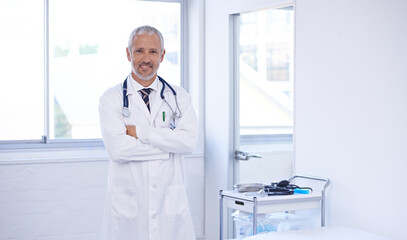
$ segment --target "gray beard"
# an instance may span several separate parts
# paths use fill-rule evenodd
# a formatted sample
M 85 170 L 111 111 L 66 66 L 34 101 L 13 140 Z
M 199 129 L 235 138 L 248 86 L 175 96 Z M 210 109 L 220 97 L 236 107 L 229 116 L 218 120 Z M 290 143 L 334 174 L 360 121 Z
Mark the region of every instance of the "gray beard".
M 145 76 L 143 76 L 136 70 L 133 71 L 138 78 L 144 81 L 147 81 L 154 77 L 155 74 L 157 74 L 159 67 L 159 65 L 156 70 L 149 75 Z

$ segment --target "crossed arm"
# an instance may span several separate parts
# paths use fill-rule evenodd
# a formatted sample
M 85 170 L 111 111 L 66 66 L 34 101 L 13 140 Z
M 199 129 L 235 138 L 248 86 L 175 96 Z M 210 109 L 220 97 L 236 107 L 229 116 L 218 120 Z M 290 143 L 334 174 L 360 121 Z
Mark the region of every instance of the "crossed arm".
M 136 127 L 132 125 L 128 125 L 130 126 L 126 126 L 126 134 L 133 137 L 137 139 L 138 138 L 137 135 L 136 131 Z
M 168 158 L 168 153 L 185 153 L 193 151 L 196 145 L 198 132 L 196 116 L 193 110 L 189 95 L 185 94 L 183 101 L 179 103 L 184 113 L 182 118 L 178 121 L 176 129 L 172 130 L 169 128 L 158 128 L 154 127 L 149 124 L 140 124 L 136 126 L 124 125 L 123 118 L 121 111 L 117 106 L 121 106 L 121 99 L 120 92 L 112 90 L 103 96 L 101 98 L 99 107 L 103 139 L 106 147 L 112 160 L 120 162 L 137 161 L 164 159 Z
M 198 136 L 198 125 L 195 113 L 194 112 L 189 95 L 183 90 L 178 89 L 179 100 L 179 104 L 182 111 L 182 117 L 177 119 L 176 128 L 172 130 L 168 127 L 163 127 L 153 126 L 150 124 L 139 124 L 135 126 L 126 126 L 126 134 L 138 140 L 142 143 L 154 146 L 166 152 L 175 153 L 181 153 L 192 152 L 196 147 Z

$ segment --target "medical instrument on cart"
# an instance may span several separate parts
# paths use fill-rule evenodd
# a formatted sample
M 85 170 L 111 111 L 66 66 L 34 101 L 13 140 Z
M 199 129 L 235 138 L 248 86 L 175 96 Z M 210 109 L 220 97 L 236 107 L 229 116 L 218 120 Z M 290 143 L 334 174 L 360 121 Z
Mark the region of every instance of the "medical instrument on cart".
M 264 191 L 267 195 L 271 196 L 272 195 L 290 195 L 296 193 L 302 194 L 306 194 L 312 192 L 312 188 L 308 187 L 301 187 L 297 185 L 291 184 L 290 181 L 286 180 L 281 180 L 283 181 L 276 182 L 272 182 L 271 185 L 265 185 L 264 187 Z
M 260 183 L 250 183 L 236 184 L 234 185 L 234 189 L 241 193 L 250 192 L 256 192 L 259 194 L 271 196 L 274 195 L 280 195 L 303 194 L 308 194 L 312 192 L 312 188 L 308 187 L 301 187 L 297 185 L 292 184 L 287 180 L 283 180 L 278 182 L 273 182 L 269 185 L 264 184 Z
M 257 192 L 264 189 L 265 184 L 261 183 L 244 183 L 242 184 L 235 184 L 233 188 L 239 192 L 243 192 L 241 193 L 248 192 Z
M 173 129 L 172 130 L 176 128 L 175 122 L 175 118 L 180 118 L 182 117 L 182 113 L 179 107 L 177 99 L 177 94 L 176 92 L 171 85 L 158 75 L 159 80 L 163 85 L 160 94 L 161 99 L 167 104 L 171 111 L 170 124 L 170 129 Z M 130 112 L 129 107 L 128 109 L 129 103 L 127 93 L 127 77 L 123 83 L 123 106 L 122 113 L 124 117 L 128 117 L 130 116 Z M 167 101 L 164 96 L 164 91 L 166 86 L 168 86 L 174 95 L 176 106 L 175 112 L 174 110 Z M 165 119 L 164 116 L 163 119 Z

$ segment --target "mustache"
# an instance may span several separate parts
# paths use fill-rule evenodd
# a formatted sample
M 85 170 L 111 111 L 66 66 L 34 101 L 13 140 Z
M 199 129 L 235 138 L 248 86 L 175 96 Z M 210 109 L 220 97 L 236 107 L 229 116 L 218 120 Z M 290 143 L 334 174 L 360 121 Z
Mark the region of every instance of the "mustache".
M 154 67 L 152 66 L 154 65 L 150 62 L 141 62 L 139 65 L 139 67 L 144 66 Z

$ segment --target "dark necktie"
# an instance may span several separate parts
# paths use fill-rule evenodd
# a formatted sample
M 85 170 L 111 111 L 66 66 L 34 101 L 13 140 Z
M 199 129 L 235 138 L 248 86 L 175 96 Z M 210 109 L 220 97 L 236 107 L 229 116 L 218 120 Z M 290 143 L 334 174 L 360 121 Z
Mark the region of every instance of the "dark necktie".
M 150 88 L 145 88 L 138 91 L 141 92 L 143 101 L 144 101 L 150 113 L 149 95 L 149 93 L 150 93 L 152 89 Z

